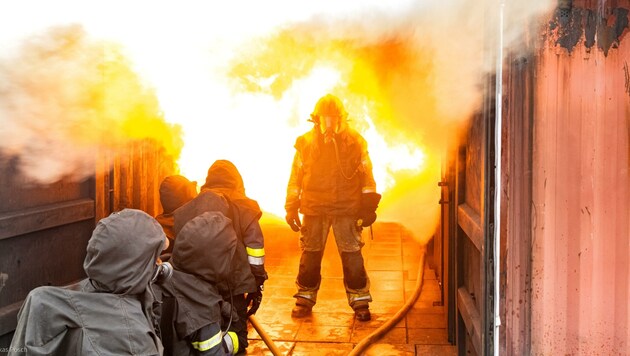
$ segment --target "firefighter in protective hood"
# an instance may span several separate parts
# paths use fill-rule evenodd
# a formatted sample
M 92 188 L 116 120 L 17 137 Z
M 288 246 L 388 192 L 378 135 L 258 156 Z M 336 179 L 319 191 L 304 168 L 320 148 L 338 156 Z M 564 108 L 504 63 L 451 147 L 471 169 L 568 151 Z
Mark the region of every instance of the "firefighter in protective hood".
M 218 287 L 230 277 L 232 263 L 237 246 L 237 238 L 230 219 L 220 212 L 214 211 L 207 211 L 188 221 L 178 232 L 170 261 L 173 267 L 172 277 L 163 283 L 157 285 L 158 292 L 163 296 L 176 299 L 174 305 L 163 310 L 161 314 L 163 319 L 161 325 L 163 329 L 170 328 L 174 329 L 170 340 L 164 340 L 165 355 L 226 355 L 243 354 L 248 342 L 239 335 L 242 322 L 232 305 L 233 300 L 223 298 Z
M 303 317 L 310 314 L 315 303 L 321 279 L 321 263 L 329 230 L 332 227 L 343 267 L 344 283 L 349 304 L 360 322 L 370 320 L 369 304 L 372 300 L 369 290 L 369 279 L 365 269 L 361 249 L 364 244 L 361 233 L 363 227 L 369 227 L 376 219 L 376 210 L 381 197 L 377 192 L 366 142 L 362 136 L 347 125 L 347 114 L 341 101 L 329 93 L 319 99 L 310 118 L 314 125 L 312 130 L 297 138 L 295 145 L 296 151 L 289 180 L 285 205 L 287 222 L 294 231 L 300 231 L 300 244 L 302 252 L 297 279 L 296 305 L 292 311 L 292 317 Z M 304 214 L 301 222 L 299 213 Z
M 174 231 L 178 237 L 181 229 L 188 221 L 205 212 L 211 211 L 220 212 L 231 220 L 237 239 L 234 257 L 230 260 L 231 266 L 230 278 L 218 284 L 218 289 L 224 300 L 229 301 L 237 312 L 239 319 L 232 321 L 232 329 L 237 333 L 240 351 L 247 347 L 247 319 L 249 315 L 255 314 L 261 304 L 264 281 L 268 278 L 264 265 L 265 258 L 264 245 L 264 237 L 259 222 L 262 213 L 256 201 L 246 196 L 242 177 L 234 164 L 227 160 L 217 160 L 209 168 L 205 182 L 198 196 L 174 211 Z M 206 253 L 201 250 L 201 254 Z
M 36 288 L 29 293 L 18 314 L 18 322 L 8 355 L 34 354 L 38 355 L 162 355 L 162 345 L 155 328 L 157 322 L 153 313 L 154 294 L 151 288 L 151 282 L 159 269 L 156 262 L 165 244 L 165 236 L 161 227 L 154 218 L 139 210 L 125 209 L 99 221 L 90 238 L 83 267 L 88 278 L 70 288 L 45 286 Z
M 160 185 L 159 194 L 160 192 L 160 201 L 163 209 L 162 213 L 156 216 L 156 219 L 163 228 L 168 240 L 168 245 L 164 253 L 170 253 L 172 252 L 175 235 L 173 231 L 174 219 L 174 211 L 192 199 L 197 195 L 197 182 L 188 180 L 186 177 L 179 175 L 172 175 L 164 178 Z

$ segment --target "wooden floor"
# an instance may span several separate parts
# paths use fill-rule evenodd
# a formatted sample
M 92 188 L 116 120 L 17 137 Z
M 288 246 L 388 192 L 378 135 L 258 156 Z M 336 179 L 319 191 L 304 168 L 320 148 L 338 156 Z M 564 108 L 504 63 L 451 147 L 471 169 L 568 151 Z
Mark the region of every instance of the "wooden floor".
M 332 235 L 329 239 L 322 265 L 322 281 L 316 305 L 311 316 L 301 319 L 292 319 L 291 310 L 294 305 L 295 281 L 300 258 L 299 235 L 282 224 L 266 223 L 262 226 L 265 233 L 266 266 L 269 276 L 265 288 L 262 305 L 256 315 L 256 319 L 283 355 L 347 355 L 364 339 L 392 318 L 413 296 L 418 287 L 417 278 L 421 277 L 421 294 L 406 314 L 382 337 L 370 345 L 363 354 L 370 355 L 456 355 L 456 347 L 449 344 L 447 337 L 445 309 L 440 305 L 441 293 L 434 273 L 425 262 L 419 274 L 419 263 L 425 260 L 423 247 L 398 223 L 376 223 L 373 227 L 373 240 L 368 229 L 363 232 L 366 243 L 363 252 L 370 281 L 373 301 L 370 305 L 372 320 L 368 322 L 355 321 L 352 309 L 348 306 L 344 288 L 341 263 Z M 248 355 L 272 355 L 254 328 L 250 326 Z

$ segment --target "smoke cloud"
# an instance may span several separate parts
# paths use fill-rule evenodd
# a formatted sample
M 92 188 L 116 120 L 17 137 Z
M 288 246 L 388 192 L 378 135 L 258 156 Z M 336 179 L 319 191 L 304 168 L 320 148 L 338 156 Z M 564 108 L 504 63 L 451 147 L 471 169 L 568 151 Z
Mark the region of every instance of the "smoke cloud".
M 98 157 L 105 154 L 112 156 L 121 155 L 129 143 L 135 140 L 150 139 L 162 144 L 167 152 L 176 157 L 182 146 L 180 128 L 164 122 L 155 94 L 147 88 L 132 70 L 119 47 L 113 44 L 91 39 L 80 25 L 53 27 L 39 34 L 28 37 L 11 56 L 5 56 L 0 61 L 0 147 L 0 151 L 5 158 L 17 159 L 19 170 L 34 183 L 47 184 L 63 178 L 81 180 L 94 174 Z
M 532 49 L 521 45 L 536 30 L 538 18 L 556 4 L 552 0 L 504 1 L 425 0 L 421 1 L 324 1 L 313 2 L 279 1 L 264 2 L 236 1 L 219 5 L 201 1 L 182 1 L 176 5 L 157 2 L 111 2 L 97 8 L 78 1 L 59 1 L 38 12 L 47 16 L 38 18 L 24 1 L 21 9 L 0 12 L 0 43 L 5 35 L 40 22 L 79 23 L 83 26 L 45 31 L 18 44 L 10 42 L 0 62 L 0 142 L 2 153 L 20 157 L 22 170 L 39 180 L 49 181 L 68 174 L 82 176 L 92 171 L 95 150 L 116 150 L 125 140 L 148 136 L 165 144 L 176 156 L 181 148 L 180 166 L 184 175 L 201 182 L 209 165 L 216 159 L 232 159 L 243 175 L 249 195 L 258 200 L 263 210 L 281 215 L 295 137 L 311 127 L 307 120 L 316 100 L 330 90 L 344 100 L 353 126 L 366 136 L 373 161 L 379 168 L 379 189 L 384 195 L 378 211 L 380 221 L 399 221 L 422 240 L 432 236 L 439 214 L 441 164 L 449 148 L 454 147 L 471 116 L 480 109 L 484 78 L 495 71 L 498 54 Z M 142 127 L 157 128 L 146 134 Z

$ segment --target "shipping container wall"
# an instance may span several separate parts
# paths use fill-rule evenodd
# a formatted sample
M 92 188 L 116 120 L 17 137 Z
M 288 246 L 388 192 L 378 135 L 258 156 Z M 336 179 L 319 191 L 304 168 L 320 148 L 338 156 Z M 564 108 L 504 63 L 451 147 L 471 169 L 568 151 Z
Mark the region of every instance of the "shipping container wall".
M 21 174 L 18 157 L 0 156 L 0 237 L 0 348 L 8 348 L 17 322 L 17 314 L 26 295 L 34 288 L 45 285 L 61 286 L 70 284 L 84 278 L 83 264 L 87 243 L 97 222 L 111 213 L 126 208 L 141 209 L 154 217 L 162 211 L 159 200 L 159 185 L 163 178 L 175 172 L 174 158 L 166 154 L 159 144 L 149 140 L 131 143 L 122 155 L 110 156 L 103 154 L 98 160 L 94 175 L 85 179 L 64 179 L 51 184 L 39 184 Z
M 541 355 L 575 354 L 594 355 L 630 354 L 630 183 L 629 178 L 630 152 L 630 34 L 628 28 L 628 1 L 574 2 L 571 7 L 556 13 L 550 21 L 544 44 L 537 56 L 534 95 L 532 206 L 532 310 L 531 332 L 532 354 Z
M 162 210 L 159 198 L 159 185 L 165 177 L 176 173 L 176 165 L 173 157 L 166 153 L 162 146 L 151 140 L 141 140 L 128 145 L 124 155 L 109 156 L 105 154 L 100 157 L 97 168 L 98 174 L 95 182 L 96 200 L 96 217 L 97 221 L 113 212 L 128 208 L 132 208 L 142 210 L 153 216 L 160 214 Z
M 21 173 L 19 157 L 0 156 L 0 226 L 0 348 L 8 347 L 11 335 L 17 324 L 17 313 L 23 300 L 31 289 L 45 285 L 62 285 L 69 284 L 84 278 L 82 263 L 85 256 L 85 247 L 94 227 L 94 217 L 93 180 L 90 178 L 78 181 L 64 180 L 49 184 L 39 184 Z
M 533 114 L 532 105 L 535 59 L 530 51 L 525 54 L 512 53 L 508 55 L 503 76 L 505 88 L 502 121 L 502 144 L 501 205 L 500 298 L 500 314 L 502 326 L 500 330 L 500 354 L 513 355 L 529 355 L 531 348 L 530 328 L 531 320 L 531 221 L 530 216 L 532 197 L 532 132 Z M 523 43 L 524 47 L 531 48 L 531 43 Z

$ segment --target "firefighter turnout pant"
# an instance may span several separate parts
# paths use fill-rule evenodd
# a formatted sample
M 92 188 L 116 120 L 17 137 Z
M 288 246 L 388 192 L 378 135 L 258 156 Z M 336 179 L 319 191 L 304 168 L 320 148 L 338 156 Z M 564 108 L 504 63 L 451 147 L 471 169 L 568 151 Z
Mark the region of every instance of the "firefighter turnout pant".
M 294 297 L 298 299 L 297 303 L 310 307 L 315 305 L 321 280 L 321 264 L 329 232 L 332 226 L 333 233 L 342 262 L 345 287 L 349 305 L 354 309 L 360 306 L 365 306 L 372 301 L 369 291 L 369 279 L 367 275 L 361 250 L 364 244 L 361 233 L 356 226 L 356 217 L 350 216 L 304 215 L 300 238 L 300 245 L 302 252 L 296 284 L 298 290 Z

